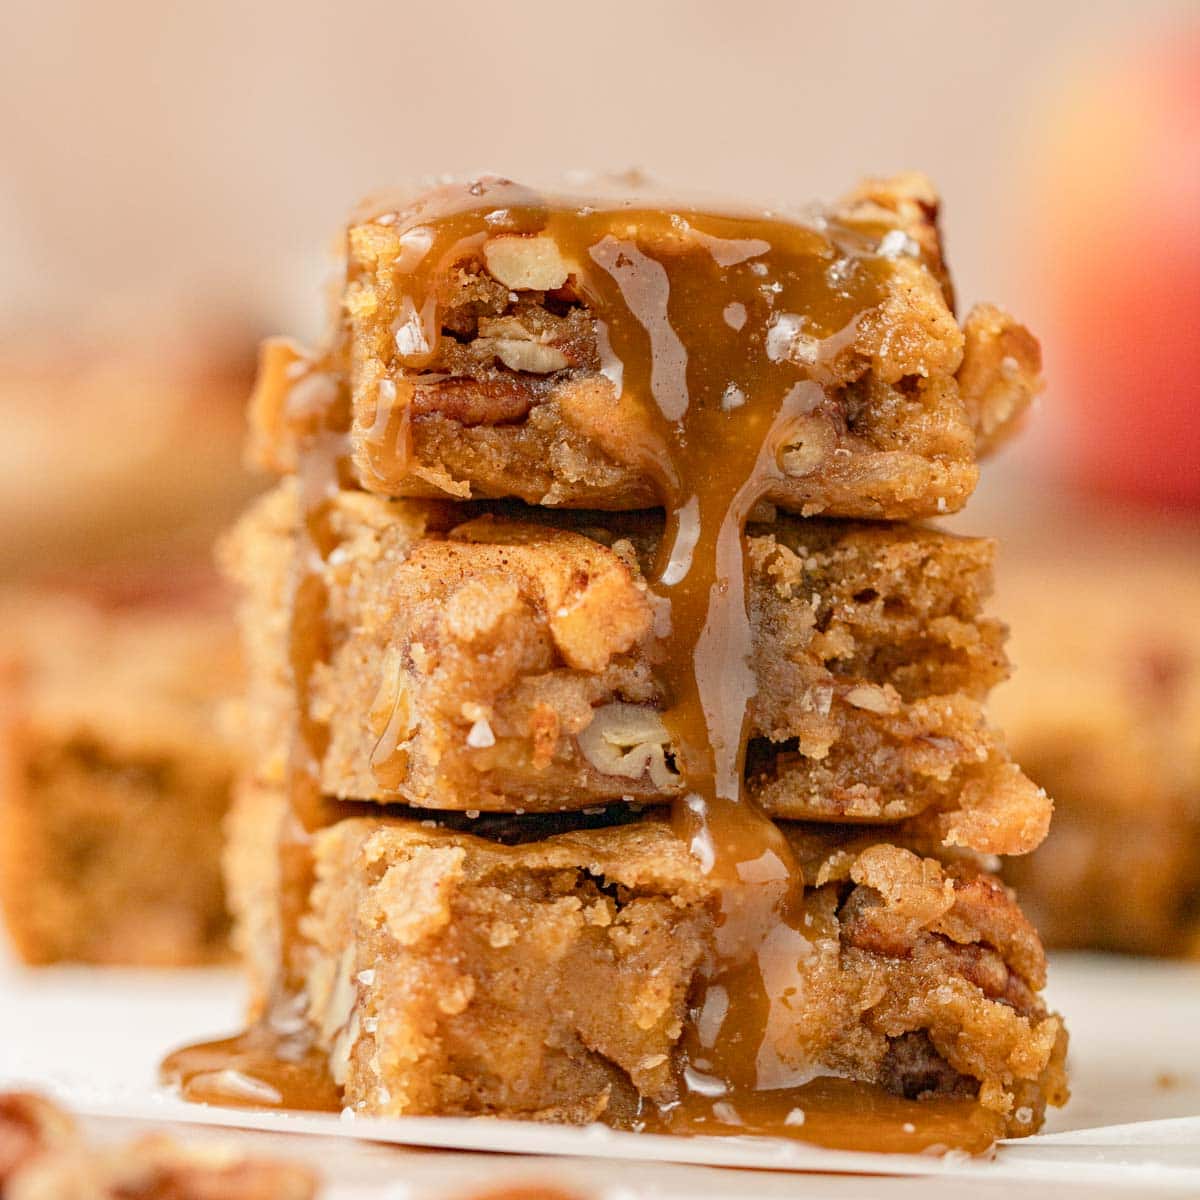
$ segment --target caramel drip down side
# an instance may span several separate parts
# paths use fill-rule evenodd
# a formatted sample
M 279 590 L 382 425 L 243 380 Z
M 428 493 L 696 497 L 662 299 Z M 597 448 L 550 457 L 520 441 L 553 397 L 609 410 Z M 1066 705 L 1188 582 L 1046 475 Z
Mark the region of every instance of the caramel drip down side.
M 763 220 L 640 212 L 627 221 L 603 218 L 604 231 L 577 219 L 547 221 L 547 232 L 568 262 L 582 266 L 579 285 L 602 326 L 601 341 L 623 393 L 645 409 L 655 436 L 638 450 L 645 470 L 657 477 L 668 523 L 652 586 L 659 605 L 658 628 L 669 701 L 664 717 L 687 791 L 675 804 L 674 825 L 718 888 L 716 945 L 686 1038 L 680 1118 L 705 1119 L 718 1104 L 727 1118 L 752 1106 L 760 1115 L 765 1096 L 809 1082 L 816 1070 L 793 1035 L 803 1011 L 804 965 L 818 933 L 804 907 L 804 879 L 781 832 L 742 792 L 749 708 L 756 690 L 744 563 L 744 528 L 749 515 L 781 472 L 778 458 L 801 424 L 826 401 L 820 380 L 826 345 L 842 346 L 864 311 L 880 300 L 881 281 L 868 258 L 846 255 L 832 240 L 807 227 Z
M 338 543 L 329 518 L 346 462 L 349 409 L 330 363 L 310 364 L 275 347 L 268 348 L 285 376 L 292 416 L 298 421 L 298 473 L 300 505 L 289 590 L 288 664 L 294 692 L 286 787 L 288 804 L 280 819 L 277 840 L 278 963 L 272 989 L 261 1019 L 239 1036 L 180 1048 L 162 1063 L 162 1081 L 177 1087 L 185 1098 L 198 1102 L 250 1107 L 327 1110 L 340 1108 L 340 1094 L 329 1073 L 326 1054 L 314 1044 L 314 1033 L 307 1019 L 301 925 L 315 878 L 311 834 L 336 819 L 333 805 L 323 797 L 319 780 L 329 732 L 312 716 L 311 687 L 314 670 L 329 655 L 328 596 L 323 567 Z

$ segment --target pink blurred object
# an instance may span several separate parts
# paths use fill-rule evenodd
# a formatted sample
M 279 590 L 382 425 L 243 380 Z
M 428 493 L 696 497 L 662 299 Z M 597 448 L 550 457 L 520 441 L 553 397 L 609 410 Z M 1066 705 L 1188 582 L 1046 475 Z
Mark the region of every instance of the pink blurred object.
M 1200 508 L 1200 26 L 1132 47 L 1122 46 L 1074 73 L 1043 114 L 1033 168 L 1033 270 L 1047 321 L 1042 331 L 1047 344 L 1052 405 L 1058 411 L 1060 447 L 1077 482 L 1092 491 L 1169 506 Z

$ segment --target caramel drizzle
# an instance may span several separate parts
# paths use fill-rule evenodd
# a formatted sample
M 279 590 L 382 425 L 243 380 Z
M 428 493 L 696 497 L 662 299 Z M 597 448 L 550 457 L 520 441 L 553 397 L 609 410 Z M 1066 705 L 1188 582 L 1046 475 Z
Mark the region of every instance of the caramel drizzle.
M 441 336 L 438 280 L 496 234 L 548 234 L 572 268 L 571 284 L 595 318 L 603 369 L 618 396 L 644 410 L 644 437 L 628 453 L 657 483 L 668 524 L 652 582 L 669 704 L 664 716 L 687 791 L 674 805 L 673 825 L 715 883 L 719 897 L 715 946 L 684 1042 L 683 1097 L 677 1105 L 646 1115 L 645 1127 L 677 1132 L 749 1132 L 801 1137 L 828 1145 L 912 1150 L 939 1144 L 984 1150 L 999 1131 L 974 1103 L 953 1100 L 919 1105 L 844 1081 L 821 1079 L 803 1045 L 803 965 L 823 931 L 804 904 L 804 879 L 782 833 L 742 792 L 749 710 L 756 691 L 744 566 L 743 526 L 780 472 L 779 453 L 795 423 L 831 401 L 825 390 L 832 358 L 852 347 L 859 318 L 881 301 L 885 265 L 878 255 L 879 227 L 824 221 L 807 224 L 772 217 L 553 201 L 504 180 L 485 180 L 432 193 L 408 209 L 358 218 L 398 225 L 403 249 L 394 269 L 403 296 L 393 328 L 396 366 L 417 373 L 434 361 Z M 311 885 L 310 833 L 331 819 L 318 782 L 327 734 L 309 715 L 308 680 L 328 650 L 323 566 L 336 542 L 329 524 L 330 501 L 345 463 L 350 349 L 344 331 L 329 353 L 291 384 L 289 412 L 302 414 L 298 460 L 303 512 L 294 580 L 291 661 L 299 713 L 290 768 L 290 810 L 280 837 L 282 938 L 279 979 L 264 1025 L 234 1040 L 190 1048 L 169 1059 L 164 1073 L 190 1081 L 193 1099 L 328 1108 L 338 1096 L 296 1017 L 304 986 L 296 962 L 300 920 Z M 413 457 L 409 407 L 393 380 L 383 380 L 375 394 L 375 419 L 365 438 L 366 466 L 386 478 L 403 478 Z M 800 1105 L 818 1115 L 805 1131 L 793 1119 Z M 392 766 L 384 732 L 376 769 Z M 213 1074 L 220 1063 L 237 1077 L 233 1087 Z M 237 1096 L 238 1079 L 258 1095 Z
M 673 823 L 718 887 L 716 948 L 689 1032 L 681 1114 L 692 1116 L 760 1107 L 764 1094 L 806 1085 L 816 1072 L 795 1032 L 802 1005 L 803 966 L 818 930 L 803 905 L 803 876 L 780 830 L 742 792 L 749 712 L 756 690 L 745 582 L 743 528 L 753 509 L 782 474 L 778 455 L 798 422 L 823 406 L 832 359 L 852 345 L 858 320 L 882 299 L 885 264 L 875 253 L 878 230 L 826 223 L 824 229 L 774 217 L 551 202 L 504 181 L 486 181 L 431 196 L 401 216 L 383 213 L 377 219 L 397 223 L 402 250 L 393 276 L 401 293 L 396 320 L 396 363 L 412 373 L 434 362 L 441 335 L 437 284 L 456 263 L 475 258 L 488 237 L 503 234 L 548 235 L 571 270 L 570 286 L 595 318 L 603 370 L 622 402 L 642 409 L 642 440 L 627 448 L 631 459 L 656 482 L 668 523 L 653 580 L 669 705 L 664 715 L 687 793 L 675 803 Z M 365 450 L 382 478 L 403 478 L 411 460 L 407 411 L 379 395 Z
M 334 501 L 347 471 L 350 412 L 348 399 L 329 361 L 313 365 L 297 357 L 287 365 L 290 409 L 296 420 L 299 514 L 287 602 L 289 614 L 288 659 L 295 699 L 287 775 L 287 804 L 277 831 L 278 883 L 276 899 L 278 936 L 276 972 L 261 1018 L 247 1030 L 233 1037 L 184 1047 L 165 1058 L 159 1076 L 192 1102 L 323 1111 L 339 1108 L 340 1093 L 329 1074 L 327 1056 L 314 1042 L 314 1032 L 307 1018 L 301 925 L 315 879 L 311 834 L 336 820 L 338 806 L 324 797 L 320 771 L 328 743 L 328 729 L 312 716 L 312 673 L 329 656 L 328 593 L 323 568 L 339 542 L 331 520 Z

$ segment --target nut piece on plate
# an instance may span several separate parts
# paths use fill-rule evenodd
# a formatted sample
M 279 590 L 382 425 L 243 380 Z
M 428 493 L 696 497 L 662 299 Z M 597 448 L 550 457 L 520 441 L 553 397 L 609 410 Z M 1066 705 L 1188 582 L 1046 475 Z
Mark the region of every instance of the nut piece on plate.
M 0 1185 L 6 1186 L 22 1167 L 39 1155 L 70 1145 L 75 1140 L 75 1127 L 72 1119 L 48 1100 L 34 1093 L 20 1092 L 0 1093 Z
M 137 565 L 207 561 L 212 540 L 253 493 L 255 484 L 242 466 L 245 403 L 253 377 L 252 343 L 205 330 L 131 331 L 124 335 L 67 334 L 65 324 L 52 338 L 43 331 L 6 338 L 0 368 L 0 411 L 5 415 L 0 450 L 0 578 L 27 579 L 105 564 Z
M 182 1146 L 165 1137 L 151 1136 L 115 1149 L 82 1149 L 60 1155 L 52 1154 L 35 1159 L 12 1179 L 4 1194 L 7 1200 L 126 1200 L 129 1196 L 142 1200 L 314 1200 L 321 1193 L 318 1178 L 309 1168 L 296 1164 L 246 1157 L 228 1148 Z
M 317 1174 L 302 1165 L 245 1156 L 229 1147 L 211 1144 L 184 1146 L 167 1137 L 153 1134 L 120 1146 L 89 1146 L 68 1114 L 47 1099 L 32 1093 L 0 1093 L 0 1192 L 6 1200 L 278 1200 L 315 1200 L 320 1190 Z

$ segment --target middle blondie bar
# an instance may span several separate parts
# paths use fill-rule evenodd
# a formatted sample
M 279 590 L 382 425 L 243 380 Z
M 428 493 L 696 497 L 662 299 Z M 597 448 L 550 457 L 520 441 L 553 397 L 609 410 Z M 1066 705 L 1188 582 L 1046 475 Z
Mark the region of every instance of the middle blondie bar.
M 661 804 L 682 789 L 661 712 L 665 701 L 656 658 L 654 598 L 645 584 L 661 534 L 661 519 L 651 514 L 540 514 L 465 516 L 460 508 L 344 492 L 333 503 L 331 522 L 339 543 L 323 565 L 329 602 L 328 654 L 310 682 L 310 714 L 330 731 L 320 779 L 327 794 L 441 810 L 534 811 L 589 807 L 622 800 Z M 810 820 L 920 823 L 946 842 L 994 853 L 1021 853 L 1042 840 L 1050 814 L 1050 799 L 1022 775 L 982 716 L 981 699 L 1007 673 L 1002 626 L 981 611 L 990 589 L 992 544 L 922 528 L 781 518 L 749 528 L 749 590 L 757 679 L 747 771 L 748 792 L 772 816 Z M 288 684 L 286 582 L 297 519 L 295 489 L 285 483 L 258 505 L 227 545 L 226 558 L 245 595 L 243 622 L 259 693 L 248 707 L 262 718 L 261 777 L 282 778 L 293 693 Z

